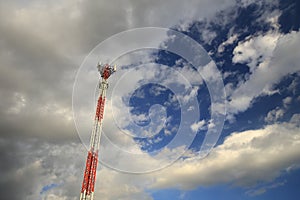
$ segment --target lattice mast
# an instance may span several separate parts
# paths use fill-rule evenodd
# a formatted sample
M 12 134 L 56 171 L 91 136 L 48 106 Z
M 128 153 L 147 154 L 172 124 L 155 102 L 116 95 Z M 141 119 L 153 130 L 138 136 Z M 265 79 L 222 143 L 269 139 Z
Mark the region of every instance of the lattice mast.
M 81 193 L 80 196 L 80 200 L 93 200 L 94 196 L 94 192 L 96 179 L 96 173 L 98 161 L 98 153 L 100 145 L 100 139 L 102 130 L 102 126 L 104 114 L 104 109 L 106 96 L 106 92 L 108 87 L 108 83 L 107 79 L 116 71 L 116 66 L 113 67 L 107 64 L 102 65 L 98 64 L 97 68 L 102 78 L 99 81 L 99 86 L 100 92 L 97 104 L 96 112 L 94 121 L 94 125 L 92 131 L 90 141 L 90 148 L 88 152 L 82 185 Z

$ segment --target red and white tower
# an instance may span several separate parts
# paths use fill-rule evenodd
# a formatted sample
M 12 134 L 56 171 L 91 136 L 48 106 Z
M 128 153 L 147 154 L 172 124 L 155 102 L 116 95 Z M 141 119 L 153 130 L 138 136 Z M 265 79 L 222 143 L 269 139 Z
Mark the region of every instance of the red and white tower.
M 108 83 L 107 79 L 116 71 L 116 66 L 113 67 L 107 64 L 103 65 L 99 64 L 97 67 L 102 78 L 100 80 L 99 84 L 100 92 L 97 104 L 96 112 L 94 121 L 94 125 L 92 131 L 90 141 L 90 148 L 88 152 L 82 185 L 81 193 L 80 196 L 80 200 L 93 200 L 96 178 L 96 173 L 98 161 L 98 153 L 100 144 L 100 140 L 102 129 L 103 118 L 106 94 L 106 91 L 108 87 Z

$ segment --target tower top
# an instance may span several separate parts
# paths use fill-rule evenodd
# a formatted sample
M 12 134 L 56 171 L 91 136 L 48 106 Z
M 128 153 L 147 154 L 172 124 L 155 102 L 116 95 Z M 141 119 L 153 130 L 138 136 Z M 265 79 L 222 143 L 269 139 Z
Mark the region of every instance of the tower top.
M 101 64 L 98 63 L 97 67 L 100 74 L 102 78 L 106 80 L 107 79 L 111 76 L 110 75 L 114 73 L 115 71 L 116 73 L 116 65 L 112 66 L 108 64 L 103 64 L 99 63 Z

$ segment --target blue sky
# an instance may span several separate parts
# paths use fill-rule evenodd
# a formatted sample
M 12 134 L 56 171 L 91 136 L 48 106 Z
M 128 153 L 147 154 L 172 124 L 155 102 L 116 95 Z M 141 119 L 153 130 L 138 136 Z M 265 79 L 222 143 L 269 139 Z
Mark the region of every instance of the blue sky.
M 249 66 L 252 62 L 257 66 L 266 60 L 266 52 L 254 48 L 253 50 L 257 52 L 257 57 L 250 57 L 238 62 L 234 61 L 234 52 L 238 45 L 246 41 L 251 41 L 253 38 L 275 33 L 279 34 L 283 36 L 294 31 L 299 31 L 299 18 L 297 10 L 299 10 L 299 6 L 297 2 L 289 1 L 281 1 L 277 4 L 272 4 L 264 2 L 239 7 L 218 12 L 216 21 L 203 20 L 190 23 L 188 27 L 183 30 L 174 26 L 175 30 L 181 31 L 197 41 L 202 45 L 216 63 L 218 68 L 223 74 L 228 74 L 224 79 L 224 86 L 232 84 L 233 90 L 249 80 L 249 76 L 254 73 Z M 233 119 L 227 118 L 217 145 L 221 145 L 228 136 L 235 132 L 241 132 L 249 130 L 259 130 L 270 124 L 276 124 L 287 123 L 291 120 L 292 116 L 298 114 L 300 110 L 299 103 L 299 70 L 293 73 L 287 74 L 274 82 L 271 86 L 270 94 L 260 94 L 252 99 L 250 104 L 244 109 L 233 114 Z M 258 180 L 246 187 L 242 187 L 235 185 L 234 181 L 230 181 L 208 186 L 195 185 L 195 188 L 189 191 L 174 189 L 150 191 L 151 196 L 155 199 L 217 199 L 221 198 L 232 199 L 296 199 L 299 193 L 297 191 L 299 171 L 297 168 L 287 172 L 283 168 L 278 174 L 269 180 Z M 155 86 L 151 85 L 145 85 L 141 88 L 138 88 L 134 93 L 143 92 L 145 95 L 140 98 L 133 95 L 130 102 L 132 107 L 132 114 L 143 114 L 147 115 L 150 105 L 158 103 L 164 103 L 168 97 L 169 93 L 167 90 L 157 95 L 152 95 L 148 92 Z M 199 88 L 197 98 L 200 103 L 199 107 L 202 115 L 198 120 L 209 119 L 210 115 L 209 104 L 210 106 L 209 94 L 206 86 Z M 164 136 L 164 132 L 162 131 L 154 137 L 162 137 L 162 140 L 156 143 L 142 143 L 142 149 L 150 152 L 155 149 L 159 149 L 170 139 L 172 139 L 172 135 Z M 162 51 L 157 54 L 157 62 L 166 65 L 173 66 L 176 60 L 180 59 L 178 56 L 166 51 Z M 205 130 L 199 130 L 197 135 L 189 148 L 195 152 L 199 151 L 204 138 Z M 268 13 L 278 13 L 276 21 L 258 21 L 264 14 Z M 175 115 L 175 119 L 179 119 L 180 114 L 171 106 L 167 108 L 167 115 Z M 220 52 L 220 45 L 227 40 L 229 35 L 235 35 L 234 41 L 226 44 Z M 204 31 L 210 31 L 207 33 L 213 35 L 212 39 L 208 41 L 206 37 L 200 34 Z M 144 139 L 137 139 L 138 142 L 150 140 L 146 138 Z M 169 123 L 175 126 L 177 121 L 174 120 Z M 242 55 L 246 53 L 241 51 L 236 53 Z M 278 72 L 272 72 L 272 67 L 270 67 L 270 74 Z M 147 124 L 148 119 L 142 122 Z M 283 64 L 280 68 L 286 68 Z M 195 176 L 201 176 L 201 174 L 195 174 Z M 223 22 L 222 19 L 228 19 Z M 230 94 L 228 98 L 230 102 Z M 180 179 L 178 181 L 180 185 Z
M 269 199 L 298 199 L 300 181 L 300 61 L 299 57 L 300 35 L 300 6 L 297 0 L 167 0 L 153 2 L 144 0 L 108 1 L 63 0 L 57 1 L 0 1 L 0 178 L 0 195 L 6 199 L 74 200 L 79 196 L 97 97 L 98 73 L 96 67 L 97 61 L 118 64 L 118 71 L 109 78 L 103 133 L 101 138 L 100 159 L 97 175 L 95 199 L 111 200 L 120 199 L 158 200 L 234 199 L 252 200 Z

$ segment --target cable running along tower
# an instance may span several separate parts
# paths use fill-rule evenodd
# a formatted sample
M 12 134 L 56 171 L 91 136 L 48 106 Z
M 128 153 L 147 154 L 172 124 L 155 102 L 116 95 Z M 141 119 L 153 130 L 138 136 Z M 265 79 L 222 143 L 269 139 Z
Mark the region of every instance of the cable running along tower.
M 102 65 L 98 64 L 97 68 L 102 78 L 99 81 L 99 86 L 100 92 L 97 104 L 96 112 L 94 121 L 94 125 L 92 131 L 90 141 L 90 148 L 88 152 L 82 185 L 81 193 L 80 196 L 80 200 L 93 200 L 96 178 L 96 173 L 98 161 L 98 153 L 100 144 L 100 140 L 102 129 L 103 118 L 105 102 L 106 95 L 106 91 L 108 87 L 108 83 L 107 79 L 116 71 L 116 66 L 113 67 L 107 64 Z

